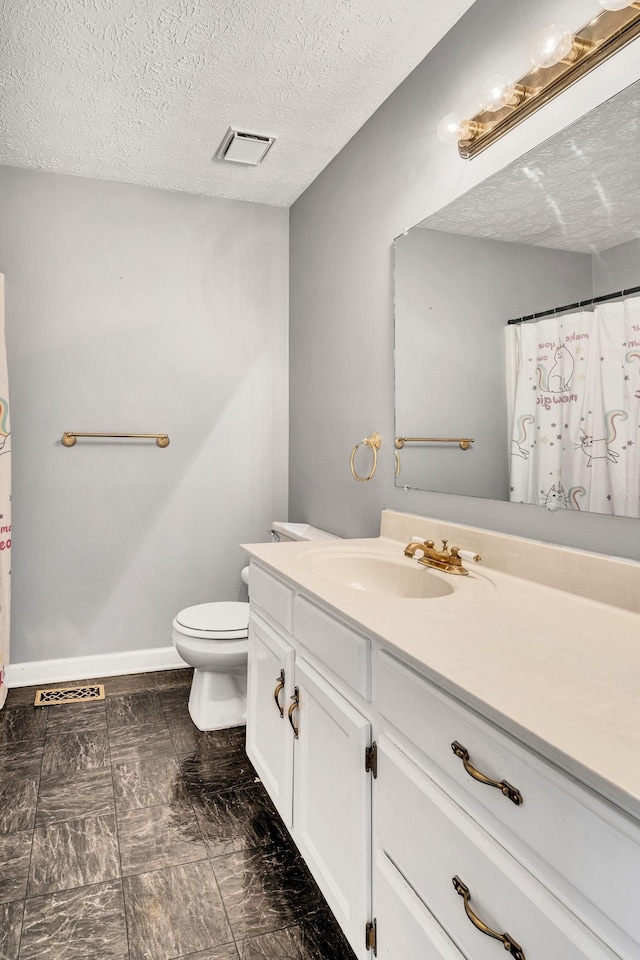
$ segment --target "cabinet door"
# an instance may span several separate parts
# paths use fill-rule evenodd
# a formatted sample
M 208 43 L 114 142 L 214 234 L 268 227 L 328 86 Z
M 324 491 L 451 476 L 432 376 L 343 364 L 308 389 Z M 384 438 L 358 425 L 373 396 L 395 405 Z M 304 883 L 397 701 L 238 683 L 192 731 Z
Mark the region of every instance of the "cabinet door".
M 311 667 L 298 658 L 294 674 L 300 703 L 294 717 L 300 733 L 295 745 L 294 776 L 294 817 L 293 836 L 308 866 L 357 956 L 363 958 L 368 956 L 365 946 L 365 926 L 369 919 L 370 883 L 371 775 L 365 772 L 365 749 L 370 743 L 370 723 Z
M 287 710 L 293 686 L 294 651 L 290 644 L 264 623 L 252 615 L 249 628 L 249 643 L 246 751 L 287 828 L 291 829 L 292 817 L 293 737 L 287 718 Z M 284 688 L 280 689 L 281 671 L 284 671 Z M 283 715 L 276 703 L 275 692 Z
M 403 877 L 383 853 L 377 852 L 373 874 L 373 915 L 376 921 L 377 960 L 465 960 L 463 956 Z

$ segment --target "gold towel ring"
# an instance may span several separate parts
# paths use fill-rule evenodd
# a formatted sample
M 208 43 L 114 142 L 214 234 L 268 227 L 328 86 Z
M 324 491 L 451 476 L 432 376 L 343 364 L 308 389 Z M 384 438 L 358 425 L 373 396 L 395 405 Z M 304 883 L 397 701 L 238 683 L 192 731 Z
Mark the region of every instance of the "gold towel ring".
M 396 479 L 399 475 L 401 470 L 401 466 L 399 454 L 398 454 L 397 450 L 394 450 L 395 461 L 395 465 L 394 476 Z
M 368 482 L 374 475 L 377 468 L 378 454 L 381 444 L 381 436 L 376 432 L 372 432 L 372 434 L 355 445 L 352 451 L 350 461 L 350 467 L 353 478 L 358 482 Z M 358 449 L 361 444 L 367 445 L 371 448 L 373 455 L 373 461 L 371 469 L 368 475 L 364 477 L 357 475 L 355 468 L 355 457 Z

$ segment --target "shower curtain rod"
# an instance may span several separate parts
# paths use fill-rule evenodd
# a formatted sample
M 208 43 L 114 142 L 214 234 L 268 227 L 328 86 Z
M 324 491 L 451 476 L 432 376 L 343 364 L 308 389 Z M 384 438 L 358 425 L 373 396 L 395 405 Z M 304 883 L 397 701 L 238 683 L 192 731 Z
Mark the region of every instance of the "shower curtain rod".
M 589 299 L 525 316 L 507 321 L 507 325 L 517 324 L 564 312 L 568 310 L 597 304 L 603 302 L 635 294 L 640 293 L 640 285 L 613 293 Z

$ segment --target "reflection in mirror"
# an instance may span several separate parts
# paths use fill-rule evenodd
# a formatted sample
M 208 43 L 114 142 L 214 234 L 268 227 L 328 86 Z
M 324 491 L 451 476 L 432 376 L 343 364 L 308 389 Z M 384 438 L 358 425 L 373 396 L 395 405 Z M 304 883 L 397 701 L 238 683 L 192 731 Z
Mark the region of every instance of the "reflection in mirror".
M 640 286 L 640 181 L 637 164 L 640 147 L 640 81 L 394 241 L 395 348 L 395 433 L 405 437 L 470 437 L 475 441 L 465 452 L 455 443 L 408 443 L 399 452 L 401 468 L 395 484 L 435 491 L 536 504 L 552 509 L 570 509 L 639 517 L 640 509 L 640 291 L 608 297 Z

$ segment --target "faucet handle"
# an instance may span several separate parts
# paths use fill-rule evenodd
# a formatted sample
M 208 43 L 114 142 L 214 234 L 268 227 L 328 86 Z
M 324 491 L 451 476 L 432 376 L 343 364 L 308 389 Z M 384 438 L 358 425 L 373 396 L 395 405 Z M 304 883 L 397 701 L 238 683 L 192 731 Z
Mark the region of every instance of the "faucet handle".
M 476 553 L 477 552 L 456 548 L 458 556 L 463 560 L 476 563 L 481 561 L 481 556 Z

